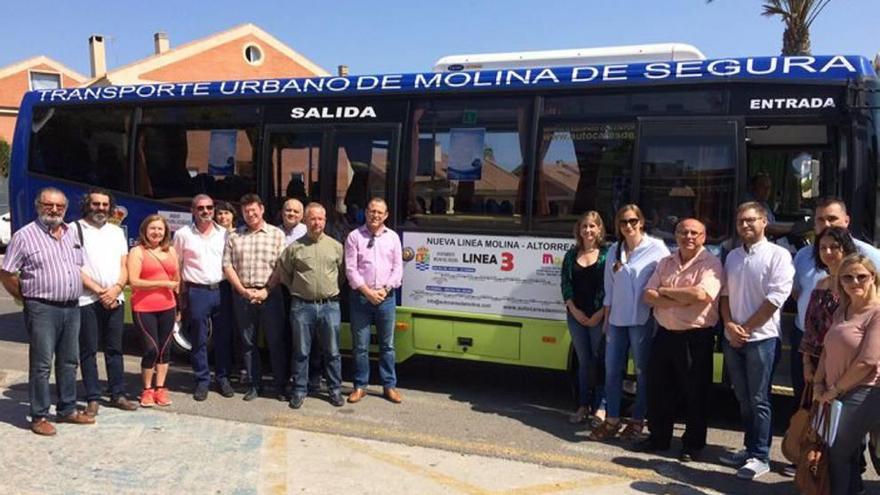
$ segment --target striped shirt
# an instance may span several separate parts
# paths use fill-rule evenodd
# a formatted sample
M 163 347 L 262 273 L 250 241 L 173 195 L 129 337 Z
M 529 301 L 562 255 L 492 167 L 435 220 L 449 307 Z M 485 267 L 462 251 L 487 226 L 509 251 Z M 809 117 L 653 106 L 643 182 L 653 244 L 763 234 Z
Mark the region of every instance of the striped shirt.
M 232 267 L 244 288 L 264 287 L 267 283 L 273 272 L 278 259 L 285 246 L 285 235 L 279 228 L 264 222 L 261 228 L 253 231 L 246 226 L 240 227 L 228 235 L 223 255 L 223 268 Z
M 81 275 L 81 268 L 83 264 L 83 255 L 81 246 L 75 230 L 66 224 L 62 225 L 63 234 L 60 240 L 54 238 L 49 232 L 48 228 L 36 220 L 24 226 L 13 235 L 3 262 L 2 270 L 11 273 L 19 272 L 22 296 L 26 298 L 35 298 L 58 302 L 77 301 L 83 290 Z

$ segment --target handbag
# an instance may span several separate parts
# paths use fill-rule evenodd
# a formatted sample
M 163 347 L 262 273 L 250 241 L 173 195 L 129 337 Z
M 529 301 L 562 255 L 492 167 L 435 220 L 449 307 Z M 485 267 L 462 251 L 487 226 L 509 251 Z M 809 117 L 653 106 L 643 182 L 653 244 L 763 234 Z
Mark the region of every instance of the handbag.
M 828 462 L 828 447 L 825 439 L 830 436 L 829 405 L 817 405 L 810 411 L 814 413 L 809 424 L 807 432 L 802 443 L 802 453 L 797 463 L 797 472 L 795 478 L 795 483 L 801 494 L 808 495 L 825 495 L 830 494 L 830 478 Z
M 790 423 L 783 438 L 781 448 L 784 457 L 792 463 L 797 464 L 801 455 L 801 444 L 807 432 L 807 429 L 810 424 L 811 411 L 816 405 L 811 406 L 812 402 L 812 384 L 807 384 L 804 390 L 797 410 L 790 419 Z

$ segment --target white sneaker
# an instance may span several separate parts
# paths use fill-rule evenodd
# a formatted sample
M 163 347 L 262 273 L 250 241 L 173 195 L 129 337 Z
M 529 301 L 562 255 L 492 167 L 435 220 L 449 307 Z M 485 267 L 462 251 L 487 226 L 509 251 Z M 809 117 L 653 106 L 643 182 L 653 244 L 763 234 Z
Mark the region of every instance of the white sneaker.
M 736 473 L 737 478 L 748 480 L 753 480 L 765 474 L 770 471 L 769 463 L 756 458 L 749 458 L 746 462 Z
M 729 452 L 724 454 L 719 457 L 719 461 L 723 464 L 728 466 L 739 467 L 743 466 L 749 458 L 748 451 L 744 449 L 736 452 Z

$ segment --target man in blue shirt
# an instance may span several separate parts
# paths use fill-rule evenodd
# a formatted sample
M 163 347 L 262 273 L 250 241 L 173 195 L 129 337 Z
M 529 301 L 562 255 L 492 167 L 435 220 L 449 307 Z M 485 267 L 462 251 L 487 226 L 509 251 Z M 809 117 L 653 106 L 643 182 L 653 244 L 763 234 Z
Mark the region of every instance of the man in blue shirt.
M 814 246 L 809 245 L 800 249 L 796 254 L 793 261 L 796 272 L 792 295 L 797 299 L 797 314 L 795 322 L 795 329 L 791 332 L 790 347 L 791 376 L 795 397 L 801 397 L 804 387 L 804 383 L 802 355 L 799 351 L 800 343 L 804 332 L 805 316 L 810 296 L 818 281 L 827 276 L 825 272 L 817 270 L 813 254 Z M 814 231 L 817 236 L 825 229 L 829 227 L 849 228 L 850 221 L 845 204 L 842 199 L 829 196 L 818 200 L 815 207 L 814 224 Z M 880 250 L 865 242 L 854 238 L 858 251 L 869 258 L 876 266 L 880 266 Z

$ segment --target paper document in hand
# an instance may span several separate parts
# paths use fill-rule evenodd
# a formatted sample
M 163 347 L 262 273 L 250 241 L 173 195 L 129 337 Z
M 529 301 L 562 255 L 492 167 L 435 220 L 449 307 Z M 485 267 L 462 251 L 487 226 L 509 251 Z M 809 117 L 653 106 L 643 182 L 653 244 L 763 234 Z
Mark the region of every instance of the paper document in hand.
M 836 436 L 842 410 L 842 402 L 838 400 L 834 400 L 825 408 L 820 409 L 818 414 L 812 419 L 812 425 L 820 435 L 829 447 L 833 445 Z M 828 422 L 826 430 L 825 424 L 826 418 Z M 826 431 L 828 435 L 826 436 Z

